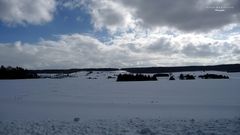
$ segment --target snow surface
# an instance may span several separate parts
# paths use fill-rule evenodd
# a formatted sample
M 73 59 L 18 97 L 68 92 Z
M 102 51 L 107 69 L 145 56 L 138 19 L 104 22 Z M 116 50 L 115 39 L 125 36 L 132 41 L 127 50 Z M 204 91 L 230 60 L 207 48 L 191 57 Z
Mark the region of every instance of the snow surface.
M 0 122 L 0 134 L 5 135 L 40 135 L 44 134 L 49 135 L 140 135 L 187 135 L 239 135 L 240 129 L 240 119 L 229 119 L 207 120 L 197 120 L 193 119 L 181 120 L 167 120 L 153 119 L 149 119 L 131 118 L 133 119 L 122 120 L 105 120 L 107 119 L 99 120 L 86 120 L 88 121 L 81 120 L 77 122 L 69 121 L 23 121 L 4 122 L 6 123 Z
M 0 80 L 0 135 L 15 134 L 96 134 L 196 134 L 240 134 L 240 77 L 240 73 L 227 73 L 217 72 L 220 74 L 229 75 L 231 79 L 204 80 L 200 79 L 194 80 L 181 80 L 169 81 L 167 78 L 156 81 L 138 82 L 116 82 L 116 78 L 111 79 L 107 79 L 108 76 L 116 77 L 116 75 L 125 71 L 117 72 L 85 72 L 73 73 L 71 78 L 57 79 L 36 79 L 14 80 Z M 190 72 L 195 75 L 204 74 L 207 72 Z M 173 73 L 176 77 L 181 73 Z M 79 118 L 79 121 L 74 121 L 75 118 Z

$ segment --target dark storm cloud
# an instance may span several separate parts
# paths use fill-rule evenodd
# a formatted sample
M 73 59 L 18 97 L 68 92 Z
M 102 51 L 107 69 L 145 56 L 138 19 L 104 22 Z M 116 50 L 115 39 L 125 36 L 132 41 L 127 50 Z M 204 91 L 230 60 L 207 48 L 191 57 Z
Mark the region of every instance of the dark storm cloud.
M 144 25 L 152 27 L 157 26 L 164 26 L 173 27 L 185 31 L 199 31 L 203 32 L 222 27 L 228 24 L 239 23 L 240 13 L 240 0 L 226 0 L 221 2 L 216 0 L 177 0 L 121 0 L 123 5 L 136 9 L 133 12 L 134 16 L 141 19 Z M 225 10 L 221 12 L 214 10 L 219 7 Z

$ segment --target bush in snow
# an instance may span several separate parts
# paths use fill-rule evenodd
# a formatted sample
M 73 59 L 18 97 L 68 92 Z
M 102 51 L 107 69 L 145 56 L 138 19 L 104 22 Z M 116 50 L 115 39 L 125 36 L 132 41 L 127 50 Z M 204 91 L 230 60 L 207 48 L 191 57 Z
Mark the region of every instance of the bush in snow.
M 80 118 L 76 117 L 72 120 L 75 122 L 81 121 L 80 120 Z
M 174 76 L 170 76 L 169 80 L 175 80 Z
M 152 135 L 156 134 L 152 132 L 151 129 L 147 128 L 144 128 L 140 130 L 139 133 L 139 134 L 144 135 Z

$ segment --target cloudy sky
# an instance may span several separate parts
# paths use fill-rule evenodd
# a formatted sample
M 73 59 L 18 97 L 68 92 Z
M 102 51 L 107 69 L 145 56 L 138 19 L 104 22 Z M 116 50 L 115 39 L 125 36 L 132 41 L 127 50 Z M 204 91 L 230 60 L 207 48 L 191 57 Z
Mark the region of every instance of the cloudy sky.
M 0 65 L 20 66 L 33 69 L 58 68 L 77 68 L 100 67 L 128 67 L 151 66 L 171 66 L 194 65 L 212 65 L 217 64 L 240 63 L 240 0 L 0 0 Z

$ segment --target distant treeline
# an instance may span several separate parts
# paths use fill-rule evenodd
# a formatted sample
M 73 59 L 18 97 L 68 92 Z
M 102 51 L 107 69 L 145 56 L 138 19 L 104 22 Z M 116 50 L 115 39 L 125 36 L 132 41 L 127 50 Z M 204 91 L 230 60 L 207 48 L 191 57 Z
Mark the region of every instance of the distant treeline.
M 24 79 L 39 78 L 39 76 L 35 73 L 28 70 L 24 69 L 20 67 L 12 67 L 10 66 L 6 67 L 2 65 L 0 69 L 0 79 Z
M 122 69 L 114 68 L 88 68 L 76 69 L 78 68 L 72 69 L 52 69 L 34 70 L 30 70 L 36 73 L 40 73 L 57 74 L 68 74 L 81 71 L 112 71 L 123 70 L 127 71 L 131 73 L 168 73 L 175 72 L 194 71 L 217 71 L 236 72 L 240 72 L 240 64 L 226 64 L 224 65 L 206 66 L 189 66 L 171 67 L 147 67 L 129 68 L 120 68 Z
M 206 79 L 229 79 L 229 77 L 225 75 L 221 75 L 211 74 L 206 74 L 204 75 L 199 75 L 199 78 Z
M 35 70 L 30 70 L 36 73 L 40 73 L 55 74 L 68 74 L 76 72 L 85 71 L 91 72 L 92 71 L 116 71 L 120 69 L 117 68 L 86 68 L 82 69 L 51 69 Z
M 169 77 L 169 74 L 165 73 L 160 74 L 159 72 L 158 74 L 154 74 L 153 76 L 158 77 Z
M 156 81 L 157 80 L 156 76 L 145 75 L 141 74 L 135 74 L 137 75 L 131 74 L 119 74 L 117 77 L 117 81 Z
M 227 64 L 225 65 L 206 66 L 190 66 L 172 67 L 148 67 L 130 68 L 123 68 L 120 70 L 125 70 L 131 73 L 163 73 L 176 72 L 193 71 L 217 71 L 234 72 L 240 72 L 240 64 Z

